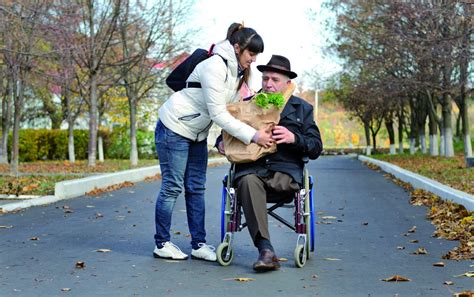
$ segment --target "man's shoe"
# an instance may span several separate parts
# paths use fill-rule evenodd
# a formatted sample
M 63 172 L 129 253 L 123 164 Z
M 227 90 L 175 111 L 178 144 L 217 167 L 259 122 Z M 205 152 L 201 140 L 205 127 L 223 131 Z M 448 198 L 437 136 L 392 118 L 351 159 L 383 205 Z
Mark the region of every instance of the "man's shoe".
M 275 253 L 268 249 L 265 249 L 261 251 L 257 260 L 253 265 L 253 269 L 258 272 L 268 271 L 275 270 L 280 268 L 280 264 L 278 259 L 275 254 Z
M 214 247 L 210 245 L 206 245 L 205 243 L 200 243 L 198 244 L 199 248 L 197 249 L 192 249 L 191 257 L 194 259 L 199 259 L 209 261 L 216 261 L 216 256 L 215 249 Z
M 179 247 L 174 244 L 170 242 L 161 243 L 163 247 L 159 249 L 155 246 L 155 248 L 153 254 L 155 258 L 161 258 L 177 260 L 186 260 L 188 257 L 188 255 L 182 252 Z

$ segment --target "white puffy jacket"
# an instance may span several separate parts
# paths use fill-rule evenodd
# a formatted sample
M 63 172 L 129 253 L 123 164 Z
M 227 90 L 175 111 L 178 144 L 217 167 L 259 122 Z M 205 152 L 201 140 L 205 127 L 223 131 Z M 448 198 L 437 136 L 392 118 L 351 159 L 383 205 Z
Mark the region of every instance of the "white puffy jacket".
M 196 141 L 202 141 L 208 136 L 208 132 L 213 122 L 230 134 L 248 145 L 256 132 L 254 128 L 234 118 L 226 109 L 226 104 L 235 102 L 239 100 L 237 89 L 239 81 L 237 76 L 238 68 L 237 59 L 233 47 L 227 39 L 215 45 L 214 50 L 215 55 L 205 60 L 197 65 L 187 80 L 201 83 L 201 88 L 185 88 L 180 91 L 173 93 L 167 101 L 159 108 L 159 118 L 166 127 L 176 133 L 186 138 Z M 222 58 L 228 60 L 226 65 Z

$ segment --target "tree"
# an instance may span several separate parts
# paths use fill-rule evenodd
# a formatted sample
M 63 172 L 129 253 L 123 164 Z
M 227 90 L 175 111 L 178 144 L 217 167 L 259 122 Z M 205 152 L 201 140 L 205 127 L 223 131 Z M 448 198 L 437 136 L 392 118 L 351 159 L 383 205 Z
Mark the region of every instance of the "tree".
M 25 102 L 25 94 L 30 82 L 30 77 L 33 73 L 34 59 L 43 56 L 44 52 L 40 51 L 41 32 L 40 25 L 44 20 L 48 7 L 49 1 L 15 1 L 13 2 L 4 2 L 0 7 L 1 21 L 2 25 L 0 26 L 7 34 L 3 34 L 4 41 L 4 46 L 2 50 L 3 57 L 8 69 L 8 79 L 10 83 L 10 93 L 12 94 L 14 111 L 13 116 L 13 122 L 12 153 L 10 167 L 11 174 L 18 175 L 19 145 L 19 137 L 20 123 Z
M 138 154 L 136 134 L 137 127 L 137 114 L 139 103 L 148 96 L 153 89 L 163 84 L 165 72 L 159 70 L 155 66 L 160 61 L 165 61 L 181 50 L 187 44 L 186 40 L 187 34 L 178 34 L 176 28 L 183 23 L 190 8 L 188 1 L 170 1 L 164 0 L 156 1 L 152 8 L 145 8 L 137 1 L 125 0 L 118 24 L 121 42 L 121 52 L 124 62 L 120 67 L 121 83 L 128 99 L 130 123 L 130 161 L 134 167 L 138 162 Z
M 110 69 L 117 65 L 106 58 L 111 53 L 111 49 L 116 43 L 117 22 L 122 4 L 122 0 L 109 0 L 105 1 L 89 0 L 81 1 L 82 6 L 80 7 L 81 19 L 81 23 L 77 28 L 77 37 L 72 55 L 77 67 L 75 75 L 79 92 L 88 105 L 89 126 L 88 166 L 96 166 L 97 139 L 98 123 L 98 101 L 110 85 L 107 84 L 106 90 L 99 90 L 101 84 L 115 80 L 111 77 L 114 72 Z

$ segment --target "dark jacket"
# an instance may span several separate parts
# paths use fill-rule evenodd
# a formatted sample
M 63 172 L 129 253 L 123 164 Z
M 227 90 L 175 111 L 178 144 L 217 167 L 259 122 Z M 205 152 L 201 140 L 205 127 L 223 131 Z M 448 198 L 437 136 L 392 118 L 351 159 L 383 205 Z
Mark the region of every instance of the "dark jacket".
M 308 103 L 302 99 L 291 95 L 280 116 L 280 120 L 278 125 L 285 127 L 295 135 L 295 143 L 289 144 L 277 144 L 277 152 L 262 157 L 255 162 L 238 164 L 235 165 L 235 179 L 251 173 L 264 175 L 271 171 L 277 171 L 289 174 L 297 182 L 301 184 L 303 178 L 304 158 L 314 159 L 318 158 L 322 151 L 323 147 L 320 132 L 314 120 L 313 111 L 313 107 Z

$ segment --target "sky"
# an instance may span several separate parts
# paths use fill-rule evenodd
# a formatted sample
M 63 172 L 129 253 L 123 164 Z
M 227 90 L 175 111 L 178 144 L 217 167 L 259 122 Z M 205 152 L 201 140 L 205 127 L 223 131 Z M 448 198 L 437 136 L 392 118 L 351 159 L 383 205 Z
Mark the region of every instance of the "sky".
M 341 70 L 335 59 L 323 56 L 323 49 L 326 45 L 325 41 L 328 35 L 324 28 L 323 19 L 329 15 L 321 7 L 322 0 L 295 0 L 291 1 L 275 0 L 196 0 L 194 14 L 190 16 L 189 25 L 195 28 L 201 28 L 200 33 L 193 39 L 194 47 L 208 48 L 210 44 L 223 40 L 231 23 L 244 21 L 244 26 L 254 28 L 263 39 L 265 46 L 264 52 L 257 57 L 257 62 L 252 64 L 254 77 L 252 84 L 253 88 L 258 89 L 260 82 L 260 72 L 254 67 L 268 62 L 272 54 L 277 54 L 285 56 L 290 60 L 292 70 L 298 74 L 295 82 L 307 89 L 314 89 L 313 82 L 306 74 L 316 68 L 324 77 Z M 315 12 L 316 18 L 311 18 L 309 13 L 311 10 Z

